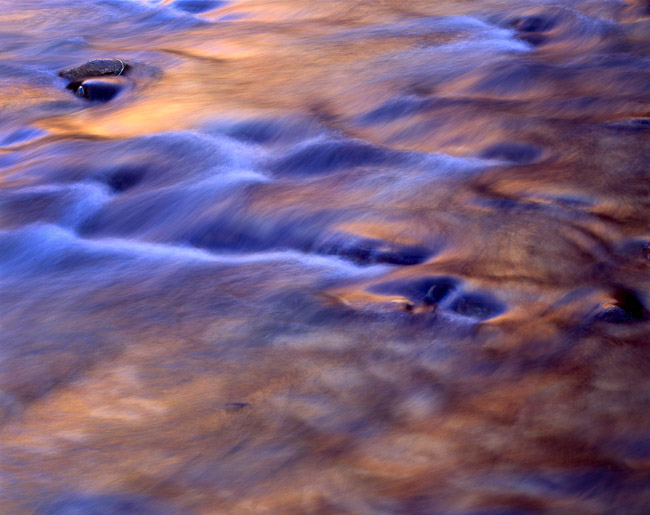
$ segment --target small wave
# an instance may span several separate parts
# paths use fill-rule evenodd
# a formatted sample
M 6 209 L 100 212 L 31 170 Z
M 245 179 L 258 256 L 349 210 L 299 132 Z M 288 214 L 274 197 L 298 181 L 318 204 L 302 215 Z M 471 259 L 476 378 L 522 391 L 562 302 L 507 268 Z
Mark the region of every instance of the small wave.
M 8 273 L 18 273 L 39 274 L 72 271 L 82 268 L 90 268 L 94 270 L 108 263 L 110 268 L 119 268 L 126 265 L 131 269 L 139 264 L 146 268 L 155 263 L 178 265 L 205 264 L 228 265 L 243 265 L 260 263 L 283 264 L 327 271 L 328 275 L 372 274 L 386 271 L 385 266 L 362 267 L 338 257 L 308 254 L 293 250 L 280 250 L 267 252 L 218 254 L 188 246 L 177 246 L 114 238 L 92 239 L 79 238 L 72 230 L 49 224 L 31 226 L 11 231 L 0 231 L 0 269 Z

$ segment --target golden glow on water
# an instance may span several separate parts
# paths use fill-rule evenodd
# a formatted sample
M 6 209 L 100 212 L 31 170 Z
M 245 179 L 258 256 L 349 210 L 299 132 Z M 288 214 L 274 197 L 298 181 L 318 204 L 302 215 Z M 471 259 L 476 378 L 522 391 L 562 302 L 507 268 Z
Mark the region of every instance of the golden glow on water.
M 147 513 L 473 513 L 642 513 L 647 503 L 648 446 L 647 379 L 650 282 L 648 53 L 650 18 L 644 2 L 382 1 L 233 0 L 195 15 L 179 10 L 180 2 L 49 1 L 0 4 L 0 187 L 0 514 Z M 115 57 L 129 64 L 120 95 L 102 105 L 74 96 L 58 73 L 92 59 Z

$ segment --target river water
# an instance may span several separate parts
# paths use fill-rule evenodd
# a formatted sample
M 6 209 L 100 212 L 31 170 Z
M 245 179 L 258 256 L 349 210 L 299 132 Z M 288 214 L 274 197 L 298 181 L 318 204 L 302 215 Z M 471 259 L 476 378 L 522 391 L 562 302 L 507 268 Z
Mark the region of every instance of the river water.
M 0 0 L 0 513 L 7 514 L 407 513 L 468 515 L 646 513 L 650 504 L 649 368 L 650 242 L 650 5 L 647 1 L 203 0 Z M 121 59 L 129 72 L 106 80 L 118 95 L 104 103 L 77 97 L 58 73 L 99 57 Z

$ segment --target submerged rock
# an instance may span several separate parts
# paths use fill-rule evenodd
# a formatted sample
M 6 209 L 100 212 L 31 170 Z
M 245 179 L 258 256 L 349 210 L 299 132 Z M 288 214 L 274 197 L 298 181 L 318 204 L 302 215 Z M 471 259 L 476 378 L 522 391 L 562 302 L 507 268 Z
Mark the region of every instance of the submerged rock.
M 83 82 L 77 86 L 75 93 L 77 96 L 96 102 L 108 102 L 117 96 L 122 90 L 124 86 L 121 82 L 115 80 L 103 79 L 90 79 Z
M 79 81 L 87 78 L 107 76 L 119 76 L 124 74 L 128 70 L 128 65 L 119 59 L 98 59 L 87 62 L 80 66 L 63 71 L 58 75 L 71 81 Z

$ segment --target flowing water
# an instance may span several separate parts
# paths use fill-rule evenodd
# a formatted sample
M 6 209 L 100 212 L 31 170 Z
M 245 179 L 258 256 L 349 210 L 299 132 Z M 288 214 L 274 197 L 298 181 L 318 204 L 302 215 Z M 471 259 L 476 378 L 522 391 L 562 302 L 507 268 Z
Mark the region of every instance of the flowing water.
M 0 513 L 5 514 L 218 514 L 222 513 L 641 514 L 650 509 L 649 358 L 650 245 L 650 5 L 647 1 L 591 0 L 407 0 L 0 0 Z M 106 103 L 89 100 L 58 73 L 99 57 L 121 59 L 126 72 L 104 80 L 114 97 Z

